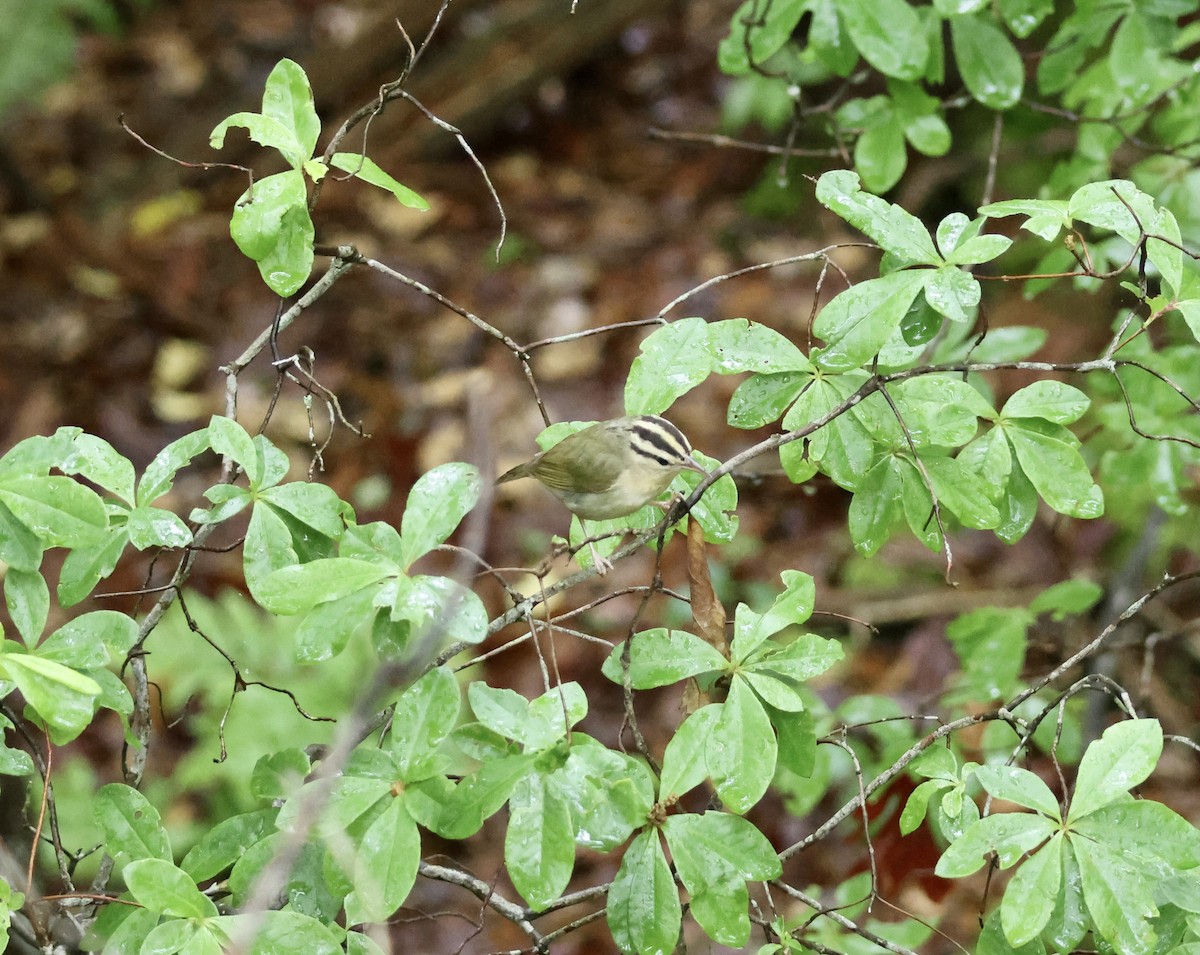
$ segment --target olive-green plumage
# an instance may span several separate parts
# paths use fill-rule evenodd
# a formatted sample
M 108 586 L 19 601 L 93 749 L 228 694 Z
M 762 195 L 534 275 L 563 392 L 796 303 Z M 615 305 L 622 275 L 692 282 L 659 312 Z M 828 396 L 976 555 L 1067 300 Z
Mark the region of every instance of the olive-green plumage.
M 523 477 L 533 477 L 549 489 L 574 513 L 583 519 L 602 520 L 624 516 L 637 510 L 662 494 L 675 476 L 684 469 L 707 473 L 691 457 L 691 448 L 683 434 L 671 423 L 654 414 L 621 418 L 592 425 L 567 437 L 554 446 L 502 475 L 496 483 L 503 483 Z

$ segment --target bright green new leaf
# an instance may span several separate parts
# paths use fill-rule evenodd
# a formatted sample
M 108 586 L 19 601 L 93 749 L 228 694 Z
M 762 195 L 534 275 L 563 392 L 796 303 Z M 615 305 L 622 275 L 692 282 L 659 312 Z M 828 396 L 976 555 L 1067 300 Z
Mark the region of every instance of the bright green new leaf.
M 391 621 L 406 623 L 409 629 L 409 645 L 414 638 L 438 651 L 448 640 L 479 643 L 487 634 L 488 615 L 482 601 L 476 593 L 450 578 L 421 575 L 410 579 L 407 586 L 399 586 L 396 601 L 390 611 Z M 398 583 L 404 584 L 404 578 L 399 578 Z
M 188 919 L 213 918 L 219 914 L 215 904 L 197 888 L 195 881 L 185 872 L 166 859 L 156 858 L 144 858 L 128 863 L 122 870 L 122 876 L 135 899 L 147 908 L 165 915 Z
M 227 417 L 214 415 L 210 420 L 207 431 L 209 444 L 216 453 L 230 460 L 242 468 L 253 487 L 261 477 L 257 452 L 253 440 L 245 428 L 235 421 Z
M 278 150 L 296 170 L 304 163 L 303 148 L 296 137 L 295 132 L 277 119 L 258 113 L 243 111 L 228 116 L 211 131 L 209 140 L 211 149 L 223 149 L 227 131 L 232 128 L 244 128 L 253 141 L 265 147 Z
M 421 476 L 410 491 L 401 523 L 401 567 L 406 570 L 418 559 L 446 541 L 477 502 L 482 484 L 478 469 L 468 463 L 455 462 L 437 466 Z
M 141 859 L 158 859 L 168 861 L 172 858 L 169 840 L 157 810 L 142 793 L 126 785 L 113 783 L 101 787 L 92 799 L 92 816 L 104 836 L 105 850 L 120 867 Z
M 156 454 L 144 471 L 137 490 L 136 503 L 143 506 L 151 504 L 170 489 L 178 471 L 187 465 L 196 457 L 209 448 L 208 428 L 204 428 L 190 433 L 172 442 Z
M 686 631 L 657 628 L 637 633 L 630 644 L 630 676 L 632 688 L 647 689 L 667 685 L 702 673 L 726 669 L 728 662 L 719 651 L 696 635 Z M 602 673 L 615 683 L 624 684 L 624 671 L 621 663 L 625 645 L 623 642 L 613 649 L 602 666 Z
M 1048 241 L 1053 240 L 1064 228 L 1069 228 L 1071 219 L 1068 202 L 1064 200 L 1034 199 L 1015 199 L 990 204 L 980 207 L 980 214 L 989 217 L 1005 217 L 1011 215 L 1024 215 L 1028 218 L 1021 224 L 1022 228 Z
M 639 955 L 668 955 L 676 949 L 681 922 L 681 907 L 678 892 L 655 830 L 649 829 L 638 834 L 626 850 L 607 896 L 606 917 L 614 942 L 624 952 Z
M 314 153 L 320 132 L 320 122 L 315 109 L 312 90 L 305 72 L 302 67 L 291 59 L 284 58 L 279 61 L 268 76 L 265 85 L 261 108 L 263 116 L 276 120 L 290 131 L 298 147 L 298 151 L 294 156 L 284 155 L 295 168 Z
M 764 63 L 788 42 L 807 6 L 804 0 L 786 0 L 763 7 L 757 6 L 755 0 L 746 0 L 732 16 L 730 34 L 721 41 L 718 50 L 718 66 L 727 75 L 741 75 Z
M 988 14 L 973 16 L 954 17 L 950 21 L 951 40 L 957 65 L 967 88 L 975 99 L 993 110 L 1007 110 L 1018 102 L 1022 93 L 1024 81 L 1024 68 L 1020 55 L 1008 37 L 992 20 Z
M 1194 871 L 1200 864 L 1200 829 L 1165 805 L 1148 799 L 1134 800 L 1119 799 L 1072 822 L 1072 830 L 1118 852 L 1127 860 L 1146 860 L 1146 870 L 1155 869 L 1157 859 L 1177 870 L 1200 874 Z
M 330 165 L 349 173 L 363 181 L 392 193 L 398 201 L 406 207 L 426 212 L 429 208 L 429 202 L 411 189 L 400 183 L 368 157 L 360 154 L 338 152 L 331 157 Z
M 86 613 L 69 621 L 49 636 L 36 650 L 37 656 L 77 669 L 86 670 L 106 666 L 115 661 L 123 660 L 136 641 L 139 627 L 134 619 L 120 612 L 99 610 Z
M 1038 594 L 1029 605 L 1029 611 L 1035 614 L 1050 613 L 1055 621 L 1061 621 L 1072 615 L 1081 614 L 1092 608 L 1103 595 L 1104 591 L 1101 586 L 1091 581 L 1082 579 L 1072 579 L 1055 584 Z
M 708 347 L 708 325 L 702 318 L 683 318 L 670 323 L 656 330 L 641 343 L 640 352 L 631 365 L 625 388 L 624 402 L 627 414 L 657 414 L 666 410 L 675 400 L 701 383 L 713 370 L 714 358 Z
M 326 485 L 303 481 L 298 481 L 267 488 L 261 492 L 260 499 L 268 502 L 274 507 L 286 513 L 302 524 L 317 531 L 324 536 L 335 539 L 341 536 L 345 528 L 346 506 L 332 489 Z
M 881 193 L 888 191 L 900 180 L 907 166 L 907 155 L 904 124 L 894 110 L 887 109 L 873 122 L 865 128 L 855 143 L 853 155 L 855 168 L 861 175 L 864 183 L 872 192 Z
M 0 559 L 11 567 L 30 572 L 35 572 L 39 569 L 43 553 L 43 546 L 35 534 L 10 511 L 0 499 Z M 105 546 L 107 540 L 98 545 L 91 545 L 91 548 L 79 548 L 68 553 L 67 560 L 80 550 L 87 550 Z M 64 567 L 64 575 L 68 571 Z M 62 586 L 60 577 L 60 591 Z
M 710 865 L 715 869 L 727 867 L 742 880 L 763 881 L 779 877 L 782 870 L 780 861 L 768 838 L 754 825 L 744 818 L 727 812 L 709 811 L 701 813 L 686 813 L 669 816 L 664 827 L 668 842 L 689 892 L 707 881 L 705 874 Z M 687 873 L 676 847 L 686 848 L 691 864 Z
M 1089 745 L 1080 762 L 1074 791 L 1068 813 L 1068 819 L 1074 822 L 1123 797 L 1127 791 L 1143 782 L 1153 770 L 1162 752 L 1163 738 L 1161 725 L 1155 719 L 1136 719 L 1123 721 L 1108 728 L 1100 739 Z
M 461 780 L 445 803 L 445 809 L 432 829 L 444 838 L 457 839 L 466 838 L 478 831 L 484 821 L 500 809 L 508 799 L 516 784 L 531 772 L 534 760 L 532 755 L 517 754 L 499 758 L 486 762 L 475 772 Z
M 1068 215 L 1074 220 L 1086 222 L 1096 227 L 1114 232 L 1133 245 L 1139 242 L 1143 234 L 1143 224 L 1153 224 L 1159 219 L 1153 199 L 1129 180 L 1107 180 L 1085 183 L 1069 199 Z

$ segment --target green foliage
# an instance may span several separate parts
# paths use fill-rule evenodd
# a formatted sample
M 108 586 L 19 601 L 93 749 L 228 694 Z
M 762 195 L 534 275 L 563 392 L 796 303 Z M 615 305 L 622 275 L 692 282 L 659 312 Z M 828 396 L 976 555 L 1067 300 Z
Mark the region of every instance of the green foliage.
M 257 264 L 264 282 L 277 294 L 286 298 L 299 290 L 311 274 L 314 261 L 314 227 L 310 213 L 307 179 L 319 184 L 330 172 L 331 167 L 391 193 L 403 206 L 426 211 L 429 207 L 425 200 L 387 174 L 372 160 L 359 153 L 338 152 L 326 157 L 314 156 L 321 130 L 308 78 L 302 67 L 290 59 L 281 60 L 267 78 L 260 112 L 238 112 L 221 121 L 210 134 L 210 146 L 221 149 L 229 128 L 244 128 L 254 142 L 279 152 L 291 169 L 257 180 L 237 199 L 229 230 L 240 250 Z
M 399 523 L 363 523 L 331 487 L 289 478 L 290 457 L 267 436 L 222 415 L 163 449 L 141 473 L 107 442 L 73 427 L 19 442 L 0 459 L 0 556 L 9 631 L 0 645 L 0 774 L 51 774 L 14 743 L 46 735 L 59 746 L 115 713 L 137 762 L 150 735 L 150 685 L 196 743 L 166 778 L 96 786 L 57 772 L 42 784 L 87 805 L 121 902 L 101 910 L 84 945 L 110 952 L 376 952 L 367 931 L 410 904 L 434 836 L 439 850 L 503 825 L 504 877 L 526 905 L 461 870 L 449 875 L 523 928 L 561 904 L 582 853 L 611 855 L 616 874 L 607 886 L 568 901 L 599 899 L 616 947 L 640 955 L 675 950 L 688 917 L 718 946 L 744 948 L 790 857 L 808 844 L 777 848 L 758 826 L 765 797 L 798 816 L 846 806 L 813 832 L 813 841 L 863 815 L 908 837 L 926 825 L 944 850 L 936 874 L 963 880 L 989 861 L 1013 873 L 979 940 L 979 952 L 1037 954 L 1088 947 L 1124 955 L 1190 952 L 1200 943 L 1200 830 L 1161 803 L 1129 794 L 1153 773 L 1165 741 L 1157 719 L 1124 719 L 1086 746 L 1081 697 L 1102 680 L 1067 683 L 1067 666 L 1031 679 L 1031 636 L 1091 611 L 1103 588 L 1082 579 L 1052 584 L 1025 606 L 975 608 L 946 627 L 961 668 L 920 720 L 888 696 L 825 691 L 854 643 L 809 631 L 819 599 L 813 577 L 789 568 L 736 604 L 729 627 L 704 559 L 740 537 L 732 467 L 698 453 L 710 476 L 682 473 L 671 490 L 688 501 L 692 618 L 667 627 L 631 622 L 598 666 L 610 683 L 606 705 L 547 666 L 534 698 L 462 673 L 448 662 L 519 620 L 537 642 L 552 623 L 534 618 L 550 587 L 541 577 L 527 596 L 503 579 L 513 609 L 491 617 L 494 592 L 428 570 L 484 496 L 481 473 L 462 461 L 437 465 L 412 483 Z M 860 59 L 885 77 L 873 96 L 841 102 L 830 121 L 853 136 L 856 168 L 822 174 L 815 198 L 880 250 L 879 272 L 839 290 L 814 315 L 811 348 L 747 318 L 666 321 L 644 339 L 624 385 L 628 413 L 660 413 L 718 376 L 739 376 L 724 413 L 731 427 L 774 432 L 737 462 L 774 451 L 794 484 L 823 476 L 845 492 L 847 537 L 862 558 L 874 557 L 902 527 L 952 565 L 949 536 L 981 529 L 1010 544 L 1030 532 L 1041 504 L 1062 518 L 1095 519 L 1120 500 L 1114 520 L 1136 525 L 1153 506 L 1194 527 L 1190 474 L 1200 465 L 1199 283 L 1175 213 L 1133 179 L 1076 178 L 1109 158 L 1115 124 L 1088 131 L 1054 195 L 1004 200 L 930 224 L 876 194 L 903 174 L 908 146 L 933 157 L 951 148 L 944 102 L 929 93 L 955 67 L 971 102 L 1013 112 L 1028 86 L 1013 39 L 1053 30 L 1036 79 L 1041 93 L 1064 92 L 1094 119 L 1153 103 L 1165 137 L 1195 124 L 1162 96 L 1192 89 L 1169 34 L 1184 5 L 1126 8 L 1087 3 L 1056 21 L 1044 0 L 942 0 L 917 8 L 902 0 L 750 0 L 719 53 L 723 69 L 762 85 L 778 75 L 803 87 L 857 72 Z M 276 293 L 290 296 L 310 277 L 314 254 L 309 185 L 340 169 L 415 207 L 425 203 L 360 154 L 314 155 L 321 130 L 304 70 L 284 59 L 269 75 L 260 113 L 234 113 L 212 131 L 214 147 L 236 126 L 283 157 L 290 169 L 253 183 L 234 210 L 230 232 Z M 1017 242 L 983 230 L 1007 216 L 1023 216 L 1021 247 L 1069 238 L 1083 285 L 1121 279 L 1138 308 L 1116 318 L 1112 343 L 1098 359 L 1068 365 L 1029 361 L 1048 339 L 1043 329 L 980 324 L 986 274 Z M 809 948 L 866 955 L 882 940 L 909 950 L 925 943 L 930 925 L 871 920 L 875 868 L 834 888 L 788 889 L 800 910 L 769 919 L 763 955 Z M 143 618 L 84 603 L 134 551 L 151 551 L 179 576 Z M 209 600 L 179 589 L 191 562 L 217 529 L 239 544 L 244 590 Z M 625 747 L 643 691 L 681 694 L 688 715 Z M 668 539 L 661 512 L 652 507 L 587 530 Z M 179 473 L 215 474 L 218 457 L 225 477 L 184 503 Z M 0 940 L 25 900 L 0 880 Z M 190 830 L 168 809 L 203 800 L 212 818 Z M 991 372 L 1018 370 L 1033 379 L 999 397 Z M 903 772 L 916 782 L 903 807 L 881 797 Z M 61 873 L 73 876 L 84 852 L 55 843 Z M 584 423 L 562 423 L 540 437 L 546 447 Z M 621 699 L 625 725 L 603 722 Z M 1086 372 L 1088 391 L 1060 378 Z

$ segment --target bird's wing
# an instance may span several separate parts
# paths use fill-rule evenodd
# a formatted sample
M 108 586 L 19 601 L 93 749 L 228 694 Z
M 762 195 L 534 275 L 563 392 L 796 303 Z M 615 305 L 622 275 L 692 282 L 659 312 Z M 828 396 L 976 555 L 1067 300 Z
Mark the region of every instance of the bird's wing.
M 603 425 L 597 425 L 571 435 L 530 462 L 529 473 L 553 490 L 598 493 L 609 490 L 617 480 L 622 466 L 622 435 Z M 567 464 L 576 454 L 575 443 L 585 435 L 589 435 L 591 466 L 582 474 L 578 468 L 569 468 Z

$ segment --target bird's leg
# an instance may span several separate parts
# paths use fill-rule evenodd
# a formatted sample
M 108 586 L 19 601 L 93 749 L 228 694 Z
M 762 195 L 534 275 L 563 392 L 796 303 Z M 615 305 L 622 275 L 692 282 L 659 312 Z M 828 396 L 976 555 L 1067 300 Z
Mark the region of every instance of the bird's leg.
M 587 528 L 584 520 L 580 517 L 580 524 L 585 536 L 595 568 L 600 576 L 605 576 L 613 566 L 612 562 L 600 554 L 597 550 L 591 536 L 587 532 Z

